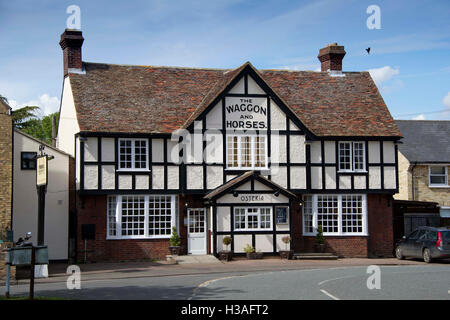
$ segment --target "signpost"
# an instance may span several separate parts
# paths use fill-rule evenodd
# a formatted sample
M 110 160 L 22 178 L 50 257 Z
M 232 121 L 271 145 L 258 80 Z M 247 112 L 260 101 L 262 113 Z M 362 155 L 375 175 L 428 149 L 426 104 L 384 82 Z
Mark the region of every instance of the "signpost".
M 36 182 L 38 197 L 38 245 L 44 245 L 45 216 L 45 198 L 48 181 L 48 156 L 42 152 L 45 147 L 41 144 L 39 148 L 40 152 L 40 156 L 37 157 Z

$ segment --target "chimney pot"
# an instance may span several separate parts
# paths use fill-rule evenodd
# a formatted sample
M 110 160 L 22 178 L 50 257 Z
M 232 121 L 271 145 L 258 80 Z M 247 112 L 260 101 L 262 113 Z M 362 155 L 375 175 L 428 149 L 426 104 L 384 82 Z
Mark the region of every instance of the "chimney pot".
M 82 46 L 84 39 L 80 30 L 66 29 L 62 35 L 59 43 L 63 51 L 64 71 L 64 76 L 68 75 L 69 69 L 73 69 L 82 70 Z
M 321 63 L 321 71 L 342 71 L 342 61 L 346 53 L 344 49 L 344 46 L 340 46 L 336 43 L 332 43 L 321 49 L 320 49 L 318 57 Z

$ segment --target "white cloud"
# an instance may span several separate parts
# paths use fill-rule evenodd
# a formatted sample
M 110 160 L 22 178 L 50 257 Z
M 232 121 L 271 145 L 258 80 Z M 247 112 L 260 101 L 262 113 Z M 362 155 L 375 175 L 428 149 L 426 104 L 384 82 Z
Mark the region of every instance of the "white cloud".
M 412 118 L 412 120 L 425 120 L 425 118 L 424 114 L 421 114 L 417 116 Z
M 450 90 L 444 98 L 443 98 L 442 102 L 444 106 L 448 109 L 450 109 Z
M 385 66 L 380 68 L 369 69 L 368 71 L 376 84 L 380 89 L 381 84 L 389 80 L 394 76 L 399 74 L 400 73 L 399 68 L 393 68 L 389 66 Z
M 40 111 L 38 113 L 39 116 L 43 116 L 59 111 L 60 101 L 57 97 L 52 97 L 47 94 L 43 94 L 37 99 L 31 100 L 24 103 L 20 103 L 14 100 L 8 100 L 9 104 L 13 110 L 26 106 L 36 106 L 40 107 Z

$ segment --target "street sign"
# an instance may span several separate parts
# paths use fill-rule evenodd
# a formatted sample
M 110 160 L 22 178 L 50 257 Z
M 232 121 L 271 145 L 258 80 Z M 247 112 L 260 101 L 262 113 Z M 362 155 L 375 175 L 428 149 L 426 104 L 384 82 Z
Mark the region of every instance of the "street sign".
M 44 186 L 46 186 L 48 181 L 47 180 L 48 176 L 47 163 L 47 155 L 43 155 L 45 156 L 39 156 L 37 159 L 36 181 L 36 183 L 37 187 Z

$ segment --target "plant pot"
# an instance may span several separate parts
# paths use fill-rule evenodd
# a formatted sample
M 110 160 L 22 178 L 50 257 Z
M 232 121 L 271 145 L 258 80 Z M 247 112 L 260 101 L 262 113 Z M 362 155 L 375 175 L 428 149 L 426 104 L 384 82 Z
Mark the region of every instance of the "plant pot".
M 169 246 L 169 249 L 172 255 L 179 255 L 181 248 L 180 246 Z
M 325 244 L 316 244 L 315 247 L 316 252 L 319 253 L 324 253 L 325 251 Z
M 250 253 L 246 253 L 247 258 L 250 259 L 262 259 L 263 257 L 263 253 L 261 252 L 248 252 Z
M 286 260 L 292 259 L 293 253 L 293 251 L 291 250 L 280 250 L 279 252 L 281 259 L 288 259 Z
M 224 261 L 231 261 L 233 256 L 233 251 L 220 251 L 219 254 L 219 260 Z

